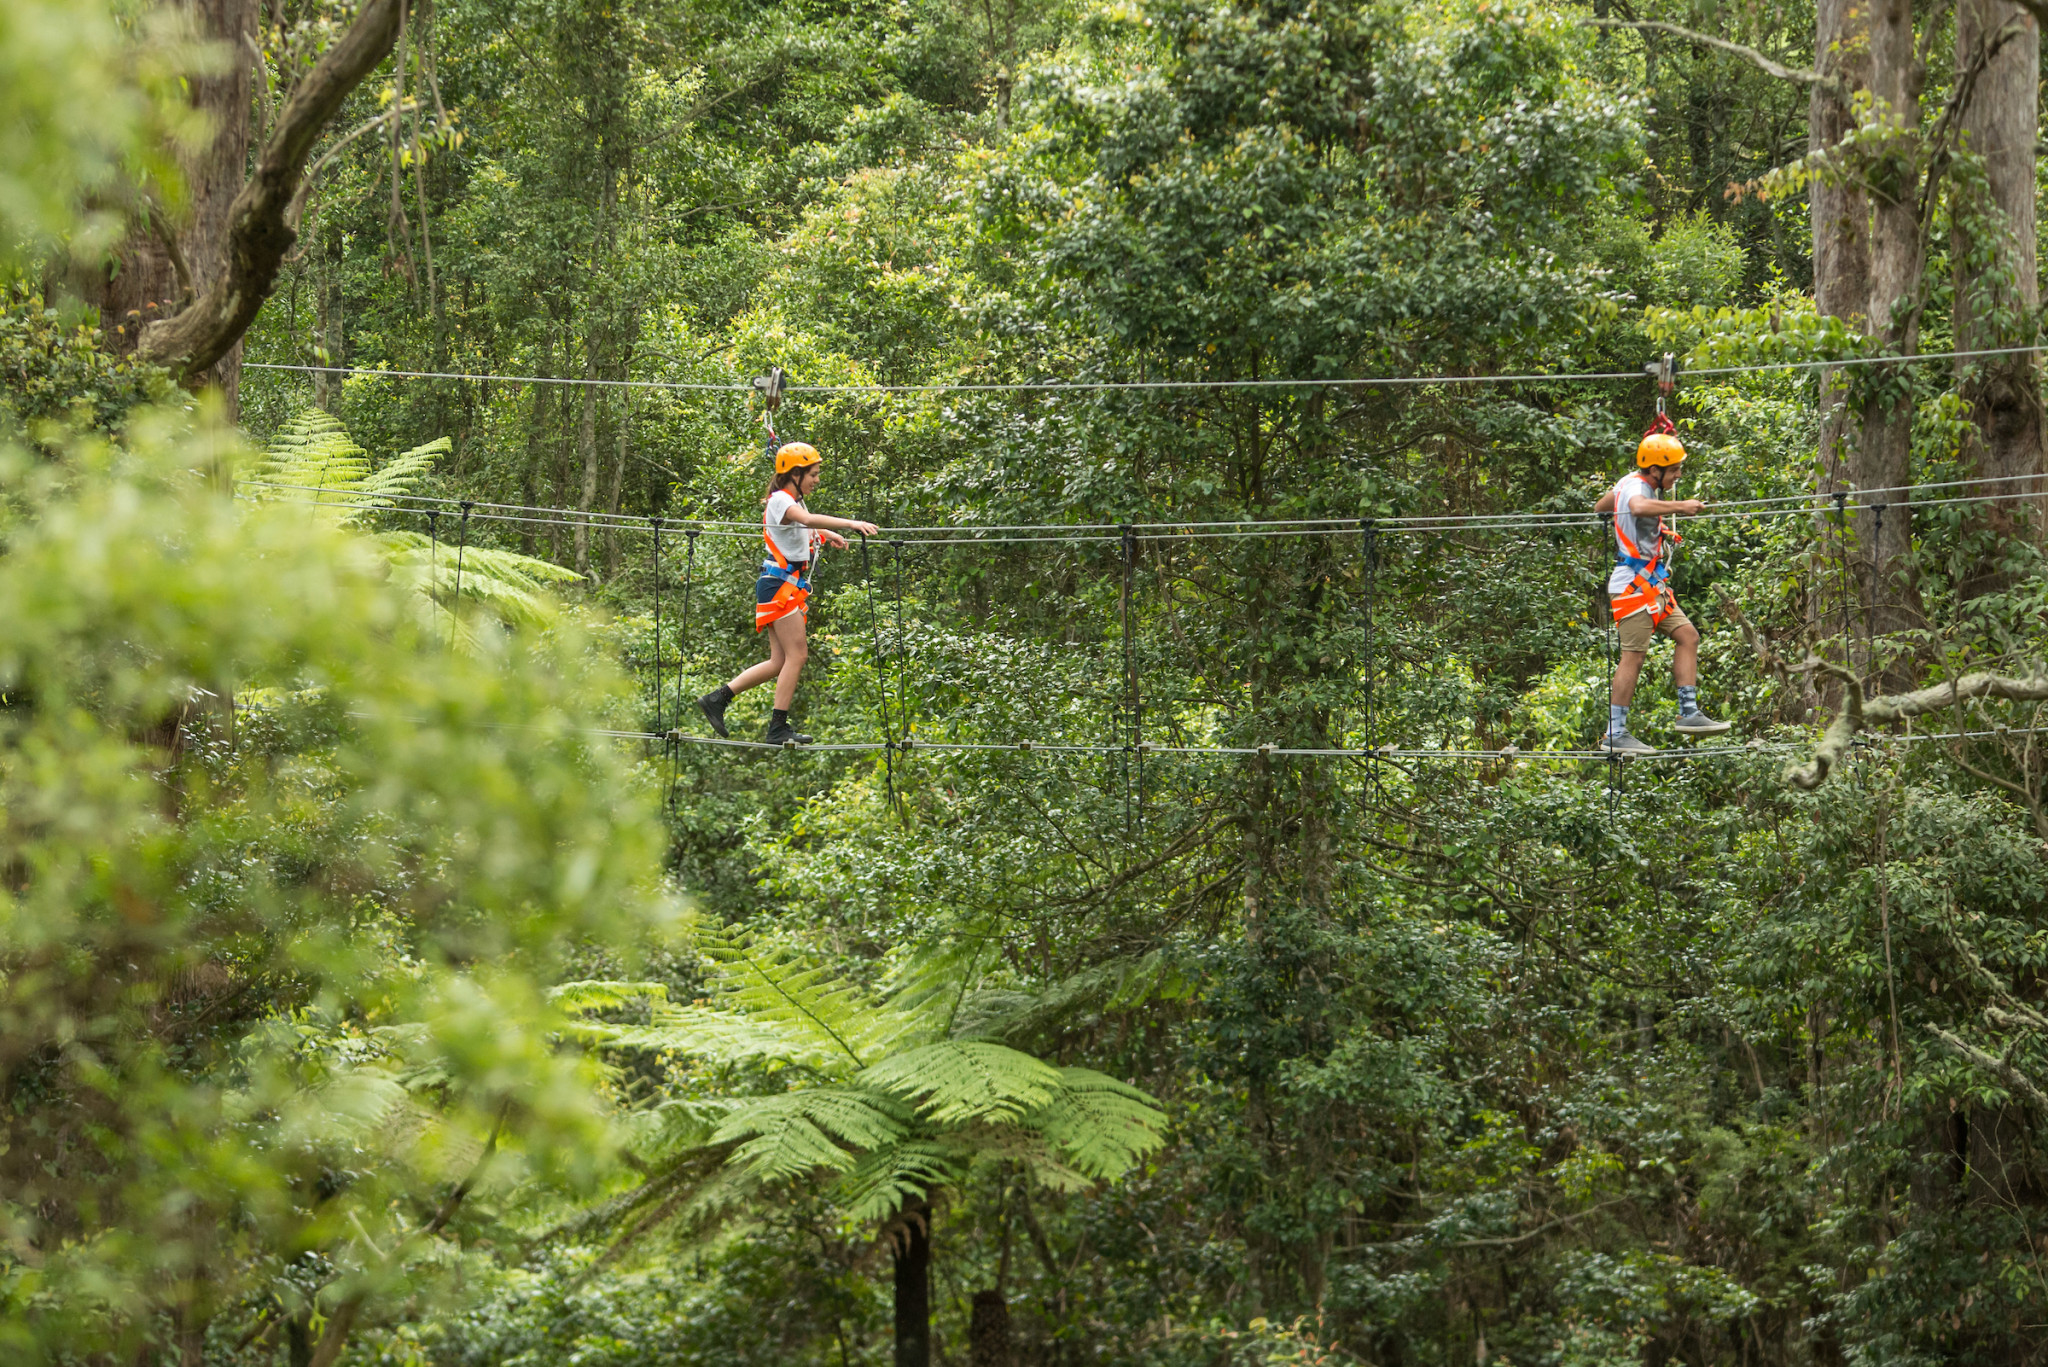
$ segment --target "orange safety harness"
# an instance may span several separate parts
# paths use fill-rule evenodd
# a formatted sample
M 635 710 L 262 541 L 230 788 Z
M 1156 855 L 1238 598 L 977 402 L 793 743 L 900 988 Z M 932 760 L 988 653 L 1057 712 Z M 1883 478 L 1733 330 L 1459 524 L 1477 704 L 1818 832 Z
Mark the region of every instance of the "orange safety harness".
M 1665 586 L 1671 567 L 1664 557 L 1665 546 L 1682 544 L 1683 538 L 1673 529 L 1666 527 L 1661 515 L 1657 518 L 1656 543 L 1647 555 L 1625 527 L 1633 518 L 1623 516 L 1618 497 L 1613 523 L 1619 546 L 1618 563 L 1635 572 L 1625 590 L 1611 597 L 1612 615 L 1616 622 L 1646 608 L 1654 627 L 1672 612 L 1674 604 Z M 1675 432 L 1675 427 L 1660 409 L 1650 432 Z
M 764 509 L 764 541 L 772 558 L 762 561 L 762 575 L 783 581 L 769 602 L 756 604 L 756 630 L 760 631 L 776 620 L 793 612 L 807 616 L 807 602 L 810 585 L 808 578 L 793 570 L 790 562 L 779 549 L 769 532 Z M 803 562 L 807 574 L 810 561 Z

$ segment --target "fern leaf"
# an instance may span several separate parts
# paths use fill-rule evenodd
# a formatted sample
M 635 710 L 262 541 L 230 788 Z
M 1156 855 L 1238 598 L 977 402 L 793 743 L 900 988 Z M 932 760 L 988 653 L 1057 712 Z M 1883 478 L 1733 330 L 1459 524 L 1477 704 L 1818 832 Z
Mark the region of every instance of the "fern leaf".
M 938 1141 L 912 1140 L 870 1153 L 848 1170 L 838 1185 L 838 1196 L 850 1220 L 863 1223 L 884 1220 L 896 1214 L 909 1202 L 928 1196 L 932 1191 L 960 1180 L 966 1173 L 965 1155 L 958 1148 Z
M 859 1081 L 916 1104 L 926 1120 L 943 1125 L 1011 1121 L 1051 1104 L 1061 1092 L 1061 1071 L 1027 1054 L 991 1042 L 945 1041 L 896 1053 L 861 1073 Z
M 743 935 L 706 931 L 700 935 L 700 947 L 718 967 L 717 996 L 725 1010 L 780 1029 L 791 1040 L 804 1040 L 817 1055 L 837 1055 L 845 1071 L 856 1070 L 877 1059 L 918 1030 L 918 1021 L 879 1002 L 820 962 L 794 948 Z
M 392 459 L 382 469 L 366 474 L 355 490 L 361 495 L 387 502 L 393 496 L 411 494 L 431 472 L 435 458 L 452 453 L 452 441 L 445 436 L 408 450 Z
M 1058 1069 L 1060 1087 L 1054 1100 L 1027 1120 L 1027 1125 L 1042 1135 L 1064 1164 L 1096 1180 L 1113 1180 L 1164 1145 L 1167 1119 L 1151 1096 L 1139 1089 L 1084 1067 Z
M 578 1013 L 596 1010 L 616 1009 L 632 1002 L 649 1001 L 664 1002 L 667 997 L 667 986 L 660 983 L 589 980 L 564 983 L 549 989 L 546 995 L 555 1006 L 564 1011 Z
M 861 1089 L 813 1088 L 767 1097 L 749 1099 L 728 1116 L 710 1138 L 714 1145 L 744 1140 L 729 1160 L 763 1182 L 782 1181 L 816 1169 L 843 1171 L 855 1165 L 855 1150 L 871 1150 L 899 1142 L 907 1132 L 902 1118 L 890 1111 L 886 1098 Z
M 1196 986 L 1175 955 L 1160 949 L 1136 958 L 1123 958 L 1092 966 L 1032 994 L 993 991 L 974 994 L 964 1003 L 952 1031 L 956 1038 L 983 1037 L 1019 1044 L 1051 1034 L 1079 1014 L 1109 1010 L 1132 1010 L 1151 1000 L 1185 1000 Z
M 455 547 L 414 531 L 393 531 L 374 536 L 392 566 L 394 578 L 412 590 L 436 611 L 446 613 L 446 604 L 457 596 L 486 607 L 506 625 L 546 627 L 559 618 L 558 604 L 546 593 L 550 585 L 579 581 L 580 575 L 547 561 L 507 551 L 471 546 L 462 551 L 459 569 Z

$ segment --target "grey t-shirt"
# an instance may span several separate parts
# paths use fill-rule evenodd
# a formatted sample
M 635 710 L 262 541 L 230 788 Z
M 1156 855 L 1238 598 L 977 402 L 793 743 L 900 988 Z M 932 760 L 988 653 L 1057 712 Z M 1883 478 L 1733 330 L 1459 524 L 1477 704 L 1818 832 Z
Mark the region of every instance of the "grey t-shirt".
M 1646 557 L 1655 556 L 1659 543 L 1661 517 L 1657 515 L 1636 515 L 1631 511 L 1634 499 L 1658 499 L 1659 494 L 1641 473 L 1630 473 L 1614 486 L 1615 504 L 1615 534 L 1618 554 L 1630 554 L 1629 548 L 1623 541 L 1624 533 L 1632 534 L 1639 555 Z M 1619 561 L 1607 581 L 1609 594 L 1619 594 L 1628 588 L 1637 572 Z

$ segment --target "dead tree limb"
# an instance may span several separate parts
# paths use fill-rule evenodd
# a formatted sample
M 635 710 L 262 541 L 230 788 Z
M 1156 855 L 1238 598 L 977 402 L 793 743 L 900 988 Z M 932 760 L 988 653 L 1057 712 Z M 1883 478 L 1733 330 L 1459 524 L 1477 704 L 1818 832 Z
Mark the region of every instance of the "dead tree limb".
M 229 207 L 224 269 L 187 308 L 144 329 L 138 350 L 144 358 L 164 364 L 186 378 L 206 373 L 235 346 L 257 315 L 297 234 L 288 217 L 309 154 L 346 98 L 392 51 L 409 0 L 366 0 L 353 23 L 294 88 L 256 158 L 255 170 Z
M 1952 709 L 1962 701 L 1988 697 L 2017 701 L 2048 701 L 2048 673 L 2019 678 L 1980 671 L 1921 690 L 1863 700 L 1859 681 L 1849 671 L 1829 662 L 1809 659 L 1805 668 L 1833 675 L 1844 683 L 1842 710 L 1828 728 L 1808 763 L 1788 769 L 1784 779 L 1794 787 L 1810 791 L 1820 786 L 1849 750 L 1857 734 L 1868 725 L 1892 723 L 1928 713 Z
M 1811 69 L 1790 67 L 1769 58 L 1756 49 L 1661 21 L 1588 18 L 1580 21 L 1581 26 L 1605 29 L 1619 29 L 1660 32 L 1737 56 L 1774 78 L 1839 92 L 1839 83 L 1833 78 Z

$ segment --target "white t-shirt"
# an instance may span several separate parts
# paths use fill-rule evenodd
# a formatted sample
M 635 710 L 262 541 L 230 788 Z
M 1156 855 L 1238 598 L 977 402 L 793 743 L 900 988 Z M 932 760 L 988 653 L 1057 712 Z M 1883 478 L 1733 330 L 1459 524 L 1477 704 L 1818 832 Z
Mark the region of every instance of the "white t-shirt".
M 1659 543 L 1661 517 L 1657 515 L 1636 515 L 1630 510 L 1635 499 L 1659 499 L 1661 495 L 1641 473 L 1631 473 L 1614 485 L 1616 541 L 1618 554 L 1628 554 L 1628 547 L 1622 543 L 1623 518 L 1632 518 L 1627 529 L 1633 533 L 1639 554 L 1648 557 L 1656 554 Z M 1609 595 L 1619 594 L 1627 589 L 1638 571 L 1618 562 L 1608 581 Z
M 809 529 L 797 523 L 784 521 L 791 507 L 803 507 L 802 503 L 786 490 L 778 490 L 769 497 L 764 514 L 764 524 L 767 534 L 786 560 L 792 563 L 811 560 L 815 538 Z

